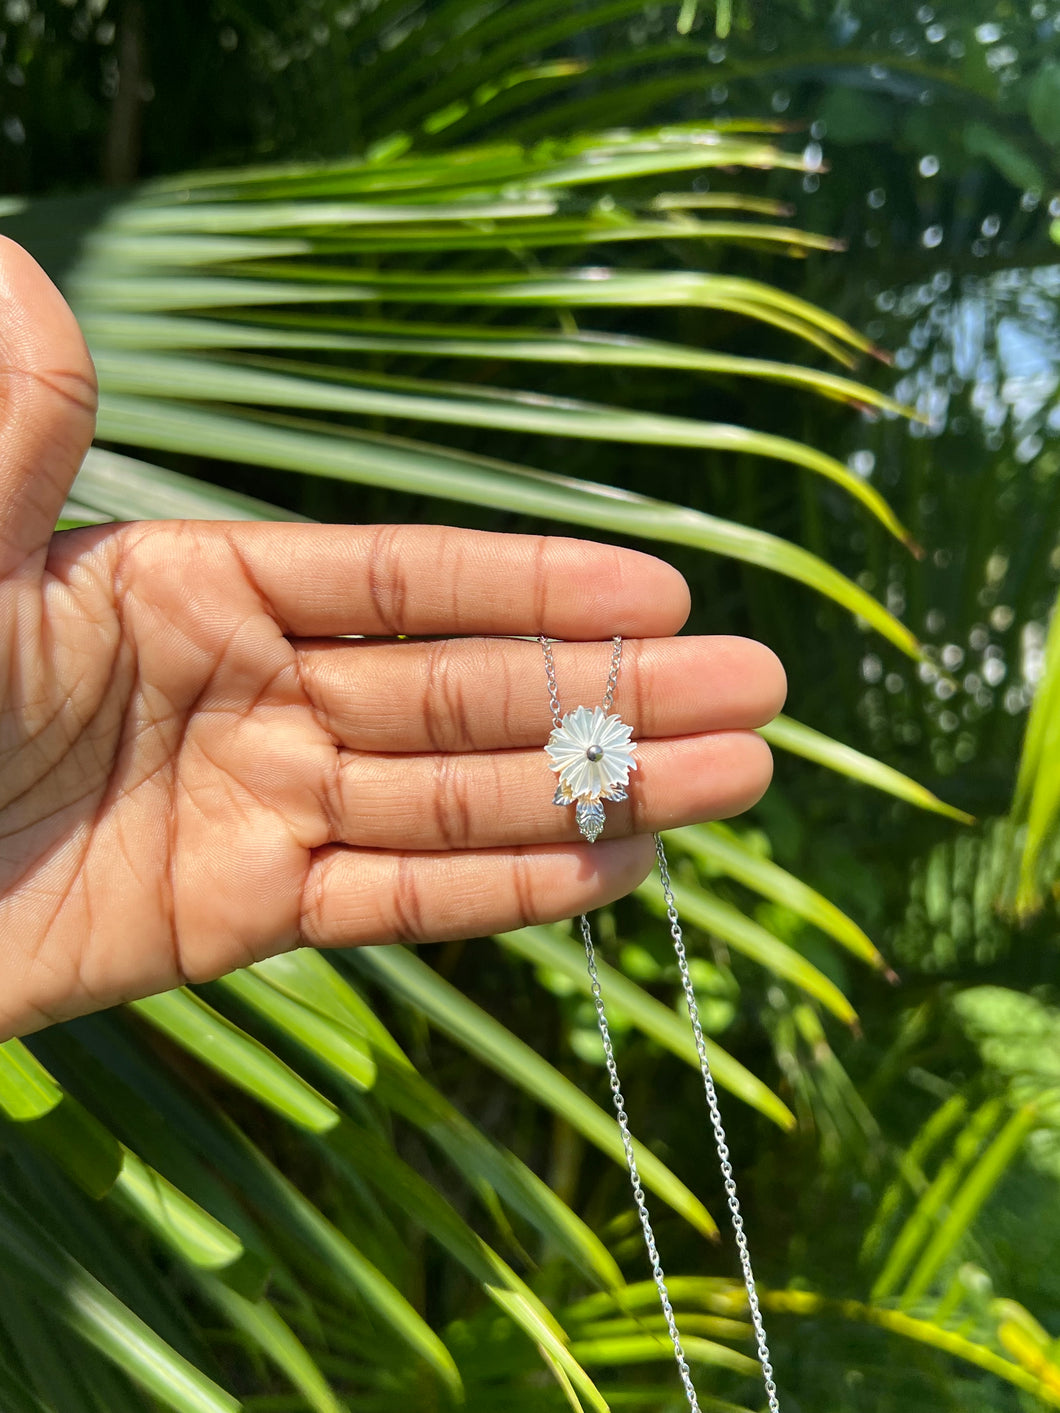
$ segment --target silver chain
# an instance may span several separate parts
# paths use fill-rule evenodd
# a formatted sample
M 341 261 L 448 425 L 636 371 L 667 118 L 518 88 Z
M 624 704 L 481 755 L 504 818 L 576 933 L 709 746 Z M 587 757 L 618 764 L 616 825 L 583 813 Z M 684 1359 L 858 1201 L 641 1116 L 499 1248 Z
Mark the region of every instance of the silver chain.
M 625 1153 L 635 1203 L 643 1232 L 652 1272 L 674 1351 L 680 1377 L 687 1396 L 691 1413 L 701 1413 L 691 1375 L 681 1342 L 671 1301 L 669 1296 L 635 1156 L 632 1137 L 619 1077 L 596 965 L 593 941 L 588 917 L 582 914 L 580 922 L 591 986 L 617 1120 Z
M 562 712 L 558 697 L 558 691 L 552 644 L 548 638 L 542 635 L 538 639 L 544 654 L 550 705 L 554 727 L 559 728 L 562 724 Z M 622 655 L 622 638 L 616 635 L 612 640 L 612 654 L 606 688 L 602 703 L 602 707 L 605 713 L 610 712 L 616 690 Z
M 672 887 L 668 863 L 661 836 L 656 834 L 654 840 L 670 930 L 697 1052 L 702 1079 L 747 1296 L 770 1413 L 780 1413 L 777 1389 L 774 1380 L 770 1354 L 751 1263 L 748 1243 L 714 1081 L 707 1054 L 705 1040 Z
M 770 1413 L 780 1413 L 779 1401 L 730 1156 L 711 1069 L 671 881 L 669 868 L 661 836 L 653 835 L 673 945 L 683 987 L 746 1291 Z M 638 1167 L 601 989 L 589 919 L 584 913 L 579 918 L 590 982 L 612 1095 L 633 1193 L 654 1280 L 691 1413 L 701 1413 L 666 1284 Z M 554 725 L 559 726 L 562 720 L 551 642 L 543 636 L 538 639 L 543 649 Z M 604 712 L 610 711 L 617 685 L 623 641 L 616 635 L 603 704 Z

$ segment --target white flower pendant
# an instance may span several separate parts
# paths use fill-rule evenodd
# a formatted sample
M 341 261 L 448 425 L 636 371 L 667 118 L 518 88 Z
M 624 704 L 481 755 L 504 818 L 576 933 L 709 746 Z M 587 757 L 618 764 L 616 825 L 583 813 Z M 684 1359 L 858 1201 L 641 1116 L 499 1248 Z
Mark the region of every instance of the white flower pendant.
M 638 767 L 633 755 L 638 746 L 631 739 L 632 729 L 615 714 L 607 715 L 601 707 L 591 708 L 580 706 L 565 715 L 551 734 L 545 750 L 550 759 L 550 767 L 559 777 L 553 803 L 559 806 L 575 803 L 577 823 L 582 834 L 589 842 L 595 842 L 604 827 L 603 800 L 626 800 L 630 770 Z

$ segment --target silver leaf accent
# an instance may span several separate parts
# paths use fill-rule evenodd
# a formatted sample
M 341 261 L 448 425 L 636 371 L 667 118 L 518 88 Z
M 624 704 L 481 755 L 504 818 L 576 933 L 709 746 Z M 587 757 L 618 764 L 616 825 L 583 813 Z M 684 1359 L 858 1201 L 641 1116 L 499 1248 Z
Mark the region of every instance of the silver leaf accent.
M 588 842 L 593 843 L 598 839 L 604 827 L 605 819 L 605 813 L 602 805 L 599 801 L 587 802 L 579 801 L 576 806 L 576 818 L 580 832 Z

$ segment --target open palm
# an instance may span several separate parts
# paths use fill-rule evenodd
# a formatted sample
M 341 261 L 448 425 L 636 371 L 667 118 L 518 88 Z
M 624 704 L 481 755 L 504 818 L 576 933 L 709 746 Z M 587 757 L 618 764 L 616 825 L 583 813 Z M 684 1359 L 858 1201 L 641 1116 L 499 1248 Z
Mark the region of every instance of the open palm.
M 0 242 L 0 340 L 5 388 L 0 504 L 0 1038 L 190 980 L 205 980 L 287 947 L 463 937 L 569 915 L 625 893 L 651 866 L 650 830 L 746 808 L 769 781 L 769 751 L 752 730 L 780 708 L 785 678 L 772 653 L 744 639 L 672 639 L 688 612 L 687 588 L 674 570 L 647 555 L 574 540 L 486 534 L 434 527 L 344 527 L 163 522 L 51 533 L 93 430 L 92 366 L 70 311 L 33 261 L 11 242 Z M 554 782 L 541 747 L 552 724 L 539 646 L 507 634 L 566 638 L 555 654 L 564 707 L 600 701 L 614 632 L 630 638 L 615 704 L 642 743 L 629 803 L 610 808 L 606 838 L 592 846 L 579 842 L 571 812 L 551 805 Z

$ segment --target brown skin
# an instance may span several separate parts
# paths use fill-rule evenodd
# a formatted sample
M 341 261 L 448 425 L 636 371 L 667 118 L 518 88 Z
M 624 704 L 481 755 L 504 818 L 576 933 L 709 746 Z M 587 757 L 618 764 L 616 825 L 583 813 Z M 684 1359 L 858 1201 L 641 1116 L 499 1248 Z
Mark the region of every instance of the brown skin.
M 780 663 L 764 646 L 737 638 L 674 638 L 689 611 L 688 588 L 675 570 L 651 556 L 574 539 L 488 534 L 436 527 L 149 522 L 54 534 L 51 530 L 92 434 L 96 387 L 91 362 L 70 309 L 27 253 L 0 238 L 0 987 L 0 1039 L 188 981 L 202 981 L 290 947 L 443 940 L 562 918 L 622 896 L 650 870 L 652 830 L 745 810 L 770 781 L 770 751 L 753 731 L 781 708 L 786 684 Z M 615 706 L 642 742 L 628 805 L 609 807 L 606 837 L 593 847 L 578 841 L 572 812 L 551 805 L 554 781 L 541 750 L 551 725 L 540 648 L 500 636 L 544 634 L 568 640 L 555 651 L 561 698 L 567 707 L 600 699 L 614 632 L 628 639 Z M 398 633 L 430 640 L 397 643 Z

